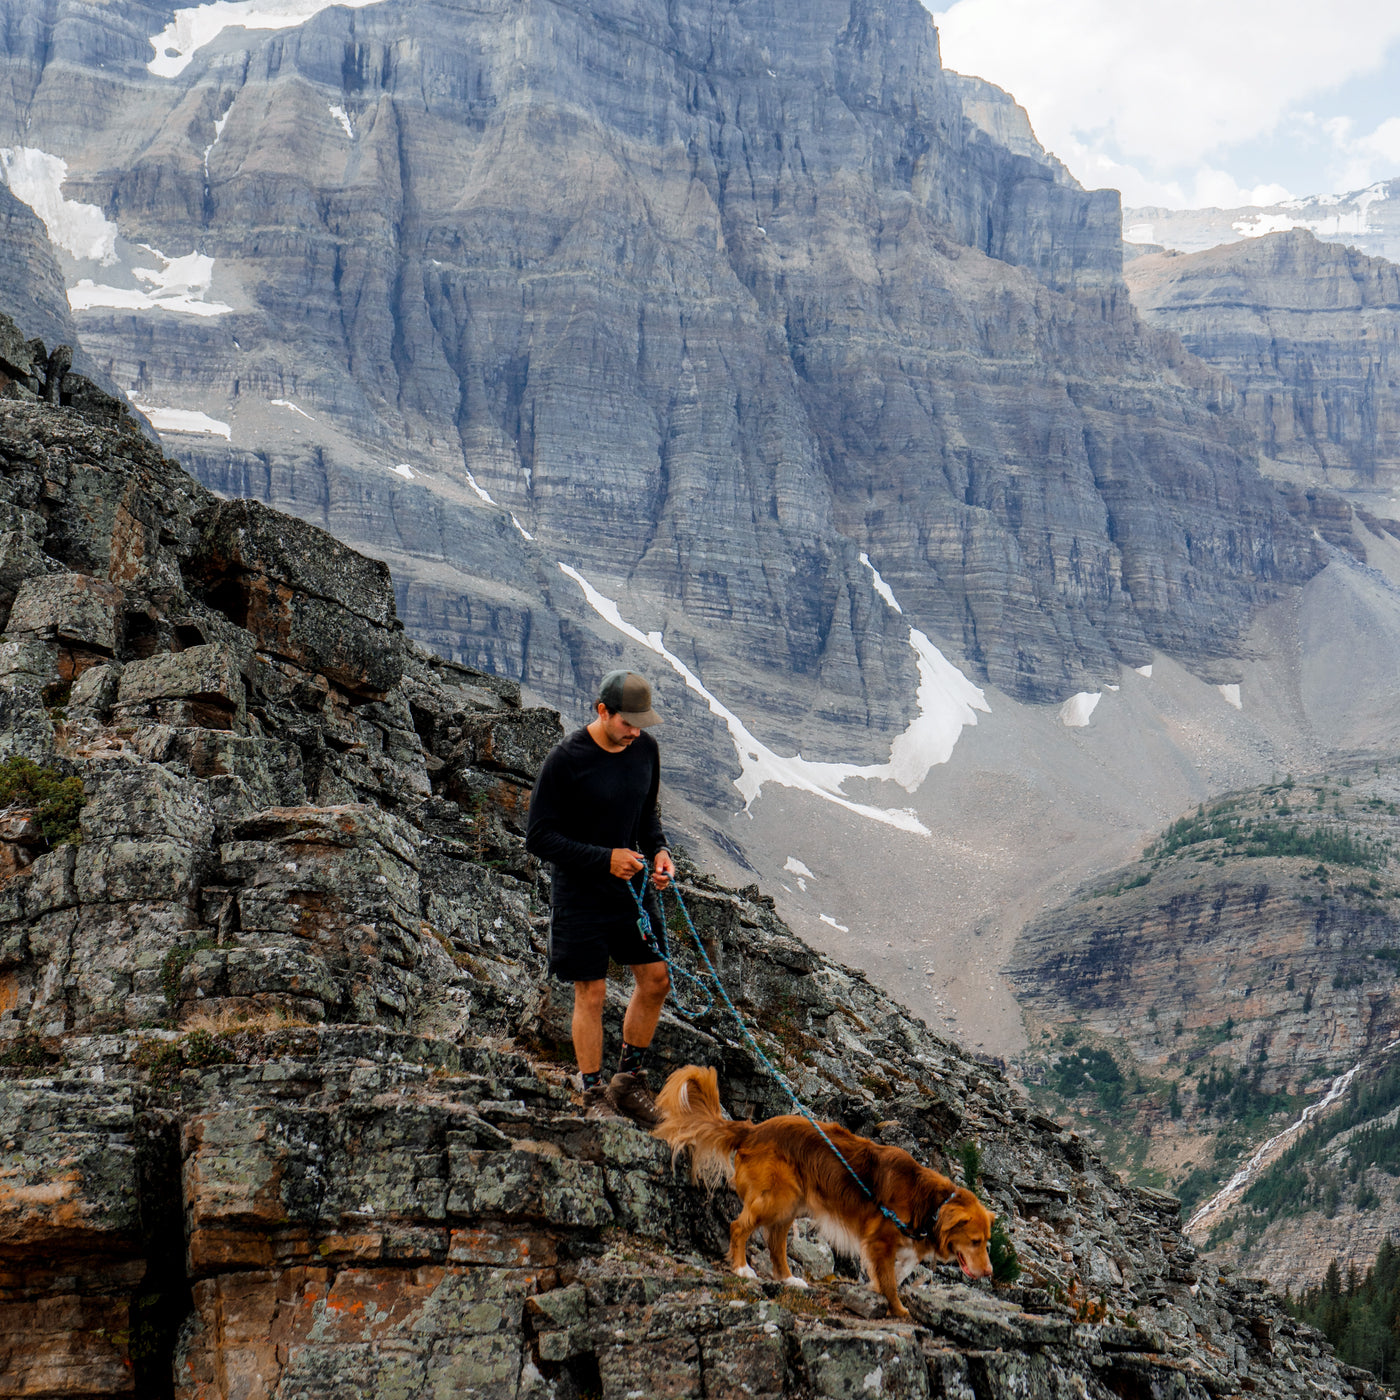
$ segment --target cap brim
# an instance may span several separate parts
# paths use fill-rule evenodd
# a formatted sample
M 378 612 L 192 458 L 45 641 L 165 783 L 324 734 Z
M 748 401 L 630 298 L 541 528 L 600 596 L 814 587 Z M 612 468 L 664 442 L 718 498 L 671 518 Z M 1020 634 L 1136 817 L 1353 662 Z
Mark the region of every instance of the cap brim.
M 621 718 L 631 725 L 635 727 L 644 729 L 662 723 L 663 719 L 650 708 L 646 711 L 639 713 L 618 712 Z

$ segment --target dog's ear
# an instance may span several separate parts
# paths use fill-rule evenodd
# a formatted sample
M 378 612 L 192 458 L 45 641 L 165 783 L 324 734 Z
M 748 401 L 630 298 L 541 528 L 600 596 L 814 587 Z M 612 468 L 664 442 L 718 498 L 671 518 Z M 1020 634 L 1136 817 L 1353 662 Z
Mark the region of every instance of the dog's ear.
M 946 1257 L 951 1251 L 950 1238 L 955 1229 L 968 1219 L 968 1210 L 956 1195 L 948 1200 L 939 1211 L 932 1237 L 936 1250 L 941 1257 Z

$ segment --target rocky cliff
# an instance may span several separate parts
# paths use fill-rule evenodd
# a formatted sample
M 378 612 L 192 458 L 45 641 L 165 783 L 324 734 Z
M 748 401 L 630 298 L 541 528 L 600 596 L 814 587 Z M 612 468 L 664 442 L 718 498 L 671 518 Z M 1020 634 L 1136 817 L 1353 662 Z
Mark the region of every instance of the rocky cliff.
M 1119 276 L 1119 212 L 1113 191 L 1083 192 L 1046 158 L 1008 100 L 940 68 L 936 31 L 918 0 L 820 0 L 795 11 L 706 0 L 472 5 L 421 0 L 325 9 L 281 30 L 178 26 L 171 6 L 113 0 L 99 25 L 81 8 L 34 13 L 15 0 L 6 12 L 0 135 L 63 214 L 54 218 L 83 339 L 214 489 L 275 502 L 394 564 L 404 622 L 436 648 L 574 707 L 623 644 L 557 566 L 577 568 L 643 633 L 663 630 L 675 654 L 767 744 L 811 757 L 882 758 L 914 712 L 918 662 L 872 587 L 864 552 L 914 622 L 969 674 L 1024 700 L 1060 700 L 1164 649 L 1214 679 L 1256 606 L 1319 567 L 1309 542 L 1254 471 L 1254 444 L 1228 413 L 1229 386 L 1133 319 Z M 735 772 L 730 742 L 696 694 L 677 684 L 674 699 L 711 738 L 679 758 L 686 788 L 714 802 Z M 105 219 L 96 250 L 75 233 Z
M 1400 474 L 1400 267 L 1298 230 L 1272 234 L 1185 256 L 1144 256 L 1130 263 L 1124 274 L 1137 309 L 1152 325 L 1178 333 L 1187 348 L 1225 373 L 1239 392 L 1238 408 L 1255 429 L 1272 469 L 1298 480 L 1389 492 Z
M 1263 1140 L 1285 1128 L 1347 1072 L 1361 1066 L 1364 1080 L 1383 1069 L 1400 1029 L 1400 886 L 1395 882 L 1400 768 L 1367 760 L 1221 799 L 1178 821 L 1150 845 L 1144 858 L 1083 890 L 1072 903 L 1034 919 L 1019 938 L 1010 972 L 1034 1030 L 1026 1067 L 1050 1103 L 1084 1116 L 1109 1156 L 1141 1180 L 1174 1187 L 1193 1205 L 1221 1186 Z M 1233 1236 L 1232 1259 L 1283 1284 L 1318 1283 L 1334 1254 L 1366 1264 L 1394 1216 L 1393 1191 L 1371 1202 L 1377 1181 L 1400 1160 L 1389 1145 L 1346 1178 L 1328 1205 L 1325 1183 L 1290 1204 L 1285 1221 L 1235 1194 L 1199 1228 L 1215 1245 Z M 1333 1126 L 1290 1171 L 1295 1182 L 1319 1170 L 1358 1128 L 1389 1113 L 1389 1101 Z
M 895 1323 L 809 1239 L 798 1256 L 817 1286 L 803 1295 L 726 1275 L 716 1264 L 729 1202 L 684 1185 L 657 1142 L 626 1124 L 583 1121 L 562 1050 L 564 1007 L 539 978 L 544 923 L 540 873 L 519 838 L 531 774 L 561 726 L 552 711 L 522 709 L 516 686 L 427 654 L 402 633 L 387 570 L 304 523 L 250 502 L 216 500 L 94 395 L 51 406 L 34 396 L 24 367 L 7 360 L 0 432 L 6 590 L 0 680 L 5 807 L 0 878 L 0 1258 L 0 1385 L 22 1396 L 721 1396 L 1175 1396 L 1380 1394 L 1254 1282 L 1227 1277 L 1180 1237 L 1174 1200 L 1124 1185 L 1073 1135 L 1037 1113 L 991 1068 L 931 1033 L 864 981 L 792 938 L 756 888 L 736 893 L 688 870 L 684 894 L 740 1008 L 816 1108 L 934 1160 L 966 1140 L 979 1146 L 981 1190 L 1005 1219 L 1025 1273 L 997 1290 L 923 1273 L 905 1287 L 915 1322 Z M 666 1017 L 655 1051 L 662 1070 L 689 1060 L 716 1064 L 732 1110 L 763 1115 L 787 1106 L 721 1016 Z
M 0 311 L 51 346 L 77 344 L 77 332 L 68 303 L 63 276 L 45 228 L 39 218 L 6 187 L 0 185 L 0 245 L 5 255 L 0 261 Z

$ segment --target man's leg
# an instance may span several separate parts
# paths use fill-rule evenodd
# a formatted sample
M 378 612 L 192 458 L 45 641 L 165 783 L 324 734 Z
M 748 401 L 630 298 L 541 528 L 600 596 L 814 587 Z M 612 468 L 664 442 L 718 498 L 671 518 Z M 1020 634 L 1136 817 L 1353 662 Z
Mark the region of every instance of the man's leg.
M 643 1127 L 654 1127 L 659 1120 L 643 1067 L 644 1053 L 651 1043 L 670 985 L 669 976 L 664 962 L 631 965 L 635 983 L 624 1020 L 624 1037 L 619 1069 L 610 1082 L 608 1093 L 614 1107 Z
M 606 979 L 574 982 L 574 1001 L 571 1027 L 573 1044 L 579 1069 L 585 1076 L 599 1076 L 602 1067 L 603 1035 L 602 1013 L 606 997 Z
M 650 1046 L 670 985 L 668 969 L 664 961 L 636 965 L 631 967 L 635 985 L 626 1012 L 623 1025 L 624 1055 L 628 1047 L 643 1051 Z

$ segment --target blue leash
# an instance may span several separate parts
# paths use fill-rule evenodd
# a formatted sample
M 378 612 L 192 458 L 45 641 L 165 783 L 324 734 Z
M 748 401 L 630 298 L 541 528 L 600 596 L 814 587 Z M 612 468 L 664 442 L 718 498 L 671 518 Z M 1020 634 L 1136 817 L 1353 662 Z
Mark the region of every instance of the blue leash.
M 708 971 L 708 975 L 754 1056 L 790 1098 L 799 1115 L 808 1121 L 868 1199 L 902 1234 L 917 1239 L 928 1238 L 930 1231 L 916 1232 L 876 1198 L 811 1112 L 802 1102 L 786 1076 L 773 1064 L 755 1038 L 728 993 L 713 964 L 673 878 L 668 887 L 673 895 L 692 939 Z M 690 1020 L 713 1009 L 713 994 L 702 978 L 674 965 L 664 942 L 659 945 L 653 934 L 651 918 L 644 906 L 644 897 L 650 873 L 649 864 L 643 856 L 640 892 L 630 879 L 627 883 L 638 909 L 638 928 L 645 943 L 665 961 L 672 978 L 673 994 L 676 990 L 675 973 L 695 984 L 704 995 L 704 1004 L 696 1010 L 688 1009 L 676 994 L 676 1009 Z M 664 912 L 664 891 L 658 891 L 658 902 Z M 936 1210 L 931 1219 L 936 1223 Z
M 665 962 L 671 979 L 671 993 L 678 1011 L 688 1019 L 695 1019 L 706 1014 L 713 1009 L 713 994 L 703 979 L 672 962 L 664 929 L 664 898 L 662 890 L 657 891 L 658 906 L 663 916 L 663 932 L 659 940 L 654 933 L 652 919 L 644 903 L 650 872 L 649 864 L 643 856 L 640 891 L 630 878 L 626 883 L 638 910 L 637 926 L 644 943 Z M 701 1000 L 696 1005 L 687 1005 L 680 992 L 677 976 L 691 983 L 698 991 Z M 679 894 L 671 881 L 672 891 L 698 944 L 699 940 Z M 711 964 L 710 973 L 718 985 L 718 979 Z

